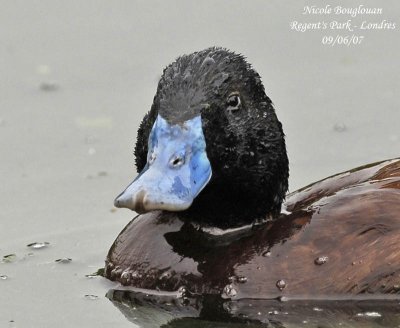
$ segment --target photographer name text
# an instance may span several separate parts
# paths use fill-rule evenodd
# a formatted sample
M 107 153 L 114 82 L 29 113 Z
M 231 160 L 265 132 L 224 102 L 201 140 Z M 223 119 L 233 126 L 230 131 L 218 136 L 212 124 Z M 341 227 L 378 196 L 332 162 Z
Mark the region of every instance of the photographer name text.
M 334 6 L 328 5 L 322 6 L 317 6 L 313 5 L 303 7 L 302 15 L 307 16 L 308 20 L 300 21 L 295 20 L 290 22 L 290 29 L 297 32 L 320 31 L 325 31 L 327 34 L 323 36 L 321 40 L 322 44 L 334 46 L 337 45 L 344 45 L 348 46 L 361 44 L 365 38 L 364 33 L 368 31 L 387 30 L 395 30 L 397 27 L 396 23 L 383 17 L 384 12 L 382 7 L 368 7 L 361 5 L 354 7 Z

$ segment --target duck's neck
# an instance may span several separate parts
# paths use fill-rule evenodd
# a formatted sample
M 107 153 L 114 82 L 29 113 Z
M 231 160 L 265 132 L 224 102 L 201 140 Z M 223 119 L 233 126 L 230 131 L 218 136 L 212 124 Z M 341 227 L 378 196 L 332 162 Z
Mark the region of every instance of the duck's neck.
M 199 195 L 194 201 L 189 209 L 181 213 L 182 217 L 186 220 L 190 220 L 203 225 L 225 229 L 238 227 L 262 220 L 276 218 L 280 212 L 282 196 L 269 194 L 270 189 L 262 186 L 250 188 L 247 188 L 225 183 L 226 184 L 213 183 L 211 182 Z

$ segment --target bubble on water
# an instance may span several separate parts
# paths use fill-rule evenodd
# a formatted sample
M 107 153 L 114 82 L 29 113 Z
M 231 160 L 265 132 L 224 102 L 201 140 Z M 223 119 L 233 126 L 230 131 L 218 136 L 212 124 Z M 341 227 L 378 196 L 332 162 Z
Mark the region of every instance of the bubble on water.
M 343 123 L 336 123 L 333 128 L 334 131 L 337 132 L 343 132 L 347 131 L 347 128 L 345 124 Z
M 88 155 L 90 155 L 91 156 L 96 154 L 96 149 L 94 148 L 89 148 L 88 151 Z
M 225 286 L 221 295 L 221 297 L 225 299 L 232 298 L 236 296 L 238 292 L 237 291 L 233 285 L 234 284 L 229 284 Z
M 276 282 L 276 287 L 281 291 L 285 288 L 287 284 L 286 283 L 284 280 L 281 279 Z
M 57 82 L 53 81 L 44 81 L 40 83 L 39 88 L 42 91 L 48 92 L 55 91 L 59 89 L 59 84 Z
M 271 311 L 269 311 L 268 314 L 271 315 L 278 315 L 279 313 L 279 311 L 275 310 Z
M 65 263 L 63 264 L 69 263 L 73 260 L 70 258 L 60 258 L 56 260 L 55 261 L 55 262 L 60 263 Z
M 91 294 L 87 294 L 83 296 L 85 297 L 83 298 L 90 300 L 96 300 L 100 298 L 96 295 Z
M 376 312 L 366 312 L 362 313 L 357 313 L 356 316 L 359 317 L 381 317 L 382 315 L 380 313 Z
M 317 257 L 314 261 L 315 264 L 317 265 L 321 265 L 325 264 L 328 260 L 329 259 L 328 256 L 321 256 Z
M 5 263 L 9 263 L 14 262 L 17 258 L 16 254 L 10 254 L 3 256 L 2 262 Z
M 35 242 L 28 244 L 27 247 L 34 249 L 40 249 L 48 247 L 51 244 L 48 242 Z
M 0 275 L 0 280 L 7 280 L 9 277 L 6 275 Z

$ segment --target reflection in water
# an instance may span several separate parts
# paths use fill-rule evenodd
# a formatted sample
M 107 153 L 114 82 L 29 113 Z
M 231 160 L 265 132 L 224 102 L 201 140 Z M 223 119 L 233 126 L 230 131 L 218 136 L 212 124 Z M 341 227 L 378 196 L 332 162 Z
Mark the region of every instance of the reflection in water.
M 137 291 L 121 290 L 110 290 L 107 296 L 129 321 L 141 327 L 158 327 L 162 328 L 171 327 L 252 327 L 325 327 L 396 327 L 400 326 L 399 299 L 393 298 L 369 300 L 359 298 L 351 300 L 294 300 L 282 301 L 274 299 L 266 300 L 245 299 L 234 301 L 224 299 L 216 295 L 210 295 L 196 296 L 187 294 L 182 297 L 177 297 L 172 295 L 148 294 Z

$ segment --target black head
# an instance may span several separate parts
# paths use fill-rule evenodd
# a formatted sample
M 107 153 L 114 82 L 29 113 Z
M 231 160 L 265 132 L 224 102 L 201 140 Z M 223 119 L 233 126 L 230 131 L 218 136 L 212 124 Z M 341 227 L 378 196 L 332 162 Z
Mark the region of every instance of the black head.
M 138 172 L 147 171 L 154 155 L 153 149 L 155 143 L 159 144 L 160 135 L 155 136 L 154 127 L 160 125 L 159 121 L 162 117 L 164 126 L 175 127 L 181 132 L 190 129 L 192 125 L 186 126 L 186 122 L 200 119 L 205 142 L 206 159 L 208 158 L 212 173 L 211 179 L 202 179 L 203 184 L 192 199 L 179 208 L 170 207 L 158 199 L 158 205 L 146 206 L 142 190 L 139 205 L 131 206 L 131 194 L 128 202 L 120 197 L 125 195 L 130 187 L 116 199 L 116 205 L 144 211 L 155 209 L 178 210 L 184 217 L 219 227 L 232 227 L 248 223 L 258 219 L 277 215 L 288 188 L 288 162 L 283 132 L 270 99 L 266 95 L 259 75 L 246 61 L 244 57 L 222 48 L 211 48 L 181 57 L 165 69 L 159 83 L 151 110 L 145 117 L 140 126 L 135 151 Z M 203 156 L 202 166 L 208 166 Z

